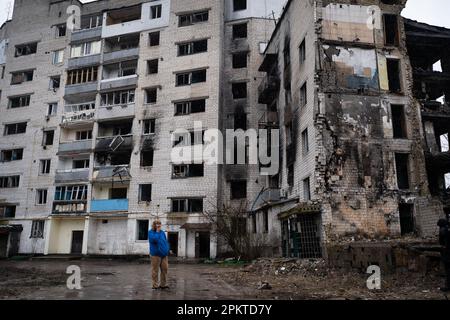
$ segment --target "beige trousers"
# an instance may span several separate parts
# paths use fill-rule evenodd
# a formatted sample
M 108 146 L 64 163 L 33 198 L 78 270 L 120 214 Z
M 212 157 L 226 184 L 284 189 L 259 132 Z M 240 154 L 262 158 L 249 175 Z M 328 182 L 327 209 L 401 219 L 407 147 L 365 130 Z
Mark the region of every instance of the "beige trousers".
M 151 256 L 152 281 L 152 284 L 153 288 L 164 287 L 166 286 L 167 275 L 168 271 L 168 257 L 163 258 L 155 256 Z M 161 270 L 160 280 L 160 284 L 158 280 L 158 275 L 160 270 Z

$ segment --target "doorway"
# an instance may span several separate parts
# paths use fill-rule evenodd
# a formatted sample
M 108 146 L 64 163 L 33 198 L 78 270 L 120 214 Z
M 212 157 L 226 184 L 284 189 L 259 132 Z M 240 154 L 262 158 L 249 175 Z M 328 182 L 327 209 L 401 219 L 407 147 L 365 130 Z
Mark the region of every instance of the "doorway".
M 196 232 L 195 248 L 196 250 L 196 258 L 209 258 L 210 256 L 210 233 L 208 232 Z
M 71 254 L 82 254 L 83 240 L 84 231 L 72 231 L 72 237 Z
M 173 256 L 177 257 L 178 255 L 178 232 L 169 232 L 168 235 L 168 240 L 170 248 L 170 252 L 171 256 Z

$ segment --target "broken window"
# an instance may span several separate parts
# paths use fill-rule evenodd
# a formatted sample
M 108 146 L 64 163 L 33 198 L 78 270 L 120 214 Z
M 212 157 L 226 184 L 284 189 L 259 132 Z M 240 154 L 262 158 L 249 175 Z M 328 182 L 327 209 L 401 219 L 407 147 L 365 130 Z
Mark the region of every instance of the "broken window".
M 299 57 L 300 65 L 303 65 L 305 63 L 306 59 L 306 39 L 304 39 L 300 45 L 299 48 Z
M 51 164 L 51 160 L 49 159 L 43 159 L 45 160 L 40 160 L 39 172 L 41 175 L 45 175 L 50 173 Z
M 158 72 L 159 59 L 153 59 L 148 61 L 147 62 L 147 73 L 150 74 L 157 74 Z
M 23 95 L 25 96 L 10 97 L 9 100 L 9 107 L 10 109 L 17 108 L 25 107 L 30 105 L 31 95 Z
M 398 188 L 401 190 L 406 190 L 410 188 L 409 175 L 409 155 L 404 153 L 396 153 L 395 156 L 396 167 Z
M 14 149 L 10 150 L 2 150 L 0 153 L 0 162 L 6 162 L 22 160 L 23 158 L 23 149 Z
M 148 240 L 149 224 L 149 220 L 137 220 L 137 240 L 140 241 L 146 241 Z
M 73 160 L 72 167 L 74 169 L 85 169 L 89 168 L 90 164 L 90 160 L 88 159 L 83 159 L 81 160 Z
M 82 16 L 81 19 L 80 29 L 83 30 L 96 28 L 102 26 L 103 22 L 103 14 L 95 14 L 97 15 Z
M 400 61 L 396 59 L 387 59 L 387 67 L 388 77 L 389 87 L 389 91 L 393 93 L 397 93 L 401 92 L 400 68 Z
M 7 218 L 14 218 L 16 213 L 16 206 L 14 205 L 8 205 L 4 206 L 0 206 L 0 217 Z
M 414 225 L 413 206 L 412 204 L 408 204 L 401 203 L 399 206 L 400 225 L 401 231 L 401 235 L 404 235 L 414 233 L 414 229 L 415 229 Z
M 240 82 L 238 83 L 233 83 L 232 85 L 232 89 L 233 99 L 242 99 L 247 98 L 247 83 L 245 82 Z
M 29 82 L 33 80 L 34 70 L 28 70 L 26 71 L 15 72 L 13 74 L 12 72 L 11 85 L 15 85 L 20 84 L 24 82 Z
M 47 198 L 48 190 L 46 189 L 40 189 L 36 190 L 36 205 L 43 205 L 47 203 Z
M 199 177 L 203 177 L 204 175 L 204 164 L 190 164 L 188 165 L 173 165 L 172 176 L 172 178 L 180 178 Z
M 310 179 L 309 177 L 303 180 L 303 200 L 306 201 L 310 201 L 311 199 L 310 181 Z
M 234 129 L 237 130 L 241 129 L 245 131 L 247 130 L 247 115 L 244 111 L 242 107 L 237 107 L 235 112 L 234 115 Z
M 149 89 L 145 89 L 145 103 L 147 104 L 156 103 L 157 101 L 157 88 L 147 88 Z
M 98 67 L 94 66 L 96 67 L 90 67 L 79 69 L 71 70 L 67 72 L 67 85 L 73 85 L 77 84 L 93 82 L 97 81 L 98 77 Z
M 110 199 L 112 200 L 123 199 L 127 199 L 127 188 L 112 188 L 109 190 L 110 194 Z
M 157 19 L 161 18 L 162 10 L 162 5 L 155 5 L 150 7 L 150 19 Z
M 124 105 L 131 104 L 135 102 L 135 90 L 133 89 L 131 90 L 116 91 L 112 92 L 104 93 L 101 96 L 101 106 L 105 106 L 110 107 L 120 105 Z
M 247 1 L 245 0 L 233 0 L 233 11 L 247 10 Z
M 56 38 L 65 37 L 67 32 L 67 24 L 65 23 L 63 24 L 62 24 L 55 26 L 55 34 Z
M 180 15 L 179 18 L 179 27 L 183 27 L 192 25 L 208 21 L 209 19 L 209 12 L 207 11 L 199 11 L 201 12 L 197 12 L 186 14 Z
M 398 19 L 397 15 L 386 14 L 382 17 L 384 17 L 384 22 L 385 40 L 385 44 L 389 46 L 397 46 L 399 43 L 399 36 Z
M 155 126 L 156 120 L 154 119 L 143 120 L 143 133 L 144 135 L 153 134 L 155 133 Z
M 35 54 L 37 51 L 37 46 L 38 42 L 35 42 L 33 43 L 18 45 L 15 47 L 15 57 L 25 56 L 26 55 Z
M 153 162 L 154 152 L 153 150 L 148 150 L 144 151 L 141 151 L 141 167 L 149 167 L 153 166 Z
M 149 46 L 159 46 L 160 44 L 160 31 L 155 32 L 149 33 Z
M 248 56 L 247 52 L 242 52 L 244 53 L 235 53 L 232 58 L 233 60 L 232 64 L 234 69 L 245 68 L 247 67 L 247 56 Z
M 178 212 L 183 213 L 181 212 L 189 213 L 202 212 L 203 210 L 203 199 L 201 198 L 194 198 L 190 199 L 172 199 L 171 202 L 172 212 Z
M 6 176 L 0 177 L 0 188 L 18 188 L 19 186 L 20 180 L 20 176 L 16 175 L 18 176 Z
M 300 106 L 304 107 L 307 103 L 307 82 L 305 82 L 300 89 Z
M 233 30 L 233 39 L 247 38 L 247 23 L 243 23 L 241 24 L 235 24 L 232 26 Z
M 48 105 L 47 112 L 47 116 L 55 116 L 57 113 L 58 104 L 56 103 L 49 103 Z
M 204 99 L 198 99 L 200 100 L 196 100 L 180 102 L 175 103 L 175 114 L 176 116 L 181 115 L 187 115 L 192 113 L 196 113 L 205 112 L 206 104 L 206 100 Z
M 144 202 L 151 202 L 152 200 L 152 184 L 143 184 L 139 185 L 139 187 L 140 191 L 139 192 L 139 201 Z
M 54 141 L 54 130 L 45 130 L 43 133 L 43 146 L 48 146 L 53 145 Z
M 230 182 L 231 198 L 232 200 L 243 199 L 247 198 L 247 181 L 243 180 L 238 180 L 240 181 L 232 181 Z
M 33 221 L 32 222 L 31 233 L 30 238 L 44 238 L 44 230 L 45 220 L 35 220 Z
M 5 127 L 4 131 L 4 135 L 8 135 L 21 134 L 26 132 L 27 124 L 27 122 L 21 122 L 23 123 L 6 124 Z
M 60 88 L 61 78 L 60 76 L 52 76 L 54 77 L 50 77 L 49 89 L 51 90 L 55 90 Z
M 393 137 L 396 139 L 403 139 L 407 138 L 406 125 L 404 109 L 404 105 L 391 105 L 392 117 L 393 133 Z
M 189 72 L 180 73 L 176 74 L 176 85 L 179 86 L 184 86 L 193 84 L 197 83 L 206 82 L 206 69 L 202 70 L 200 70 Z
M 207 39 L 202 39 L 204 40 L 199 40 L 186 43 L 178 44 L 178 56 L 183 56 L 190 55 L 198 53 L 207 52 L 208 47 L 208 43 Z
M 305 129 L 302 133 L 302 151 L 303 155 L 305 155 L 309 153 L 309 142 L 308 129 Z
M 83 131 L 77 131 L 76 134 L 76 141 L 87 140 L 91 140 L 92 138 L 92 130 L 87 130 Z

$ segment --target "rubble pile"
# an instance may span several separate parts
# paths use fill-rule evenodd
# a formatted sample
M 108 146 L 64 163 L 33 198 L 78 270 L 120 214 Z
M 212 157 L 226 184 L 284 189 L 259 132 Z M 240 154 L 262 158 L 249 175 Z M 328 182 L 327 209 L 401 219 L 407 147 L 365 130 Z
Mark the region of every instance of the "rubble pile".
M 245 267 L 243 271 L 264 275 L 277 275 L 275 276 L 290 275 L 309 276 L 314 275 L 320 277 L 324 277 L 330 272 L 324 259 L 312 259 L 306 260 L 279 258 L 262 258 L 256 260 L 251 264 Z

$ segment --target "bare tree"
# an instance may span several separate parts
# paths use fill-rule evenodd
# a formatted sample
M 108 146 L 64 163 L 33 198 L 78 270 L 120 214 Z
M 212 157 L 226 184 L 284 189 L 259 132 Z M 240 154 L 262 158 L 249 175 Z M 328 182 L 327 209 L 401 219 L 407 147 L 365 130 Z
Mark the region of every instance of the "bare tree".
M 231 205 L 224 205 L 220 207 L 212 205 L 212 209 L 209 211 L 204 211 L 203 214 L 208 221 L 213 225 L 213 230 L 216 234 L 218 239 L 221 237 L 230 248 L 236 258 L 249 259 L 253 259 L 256 255 L 254 244 L 250 233 L 247 228 L 248 202 L 243 201 L 233 206 Z

